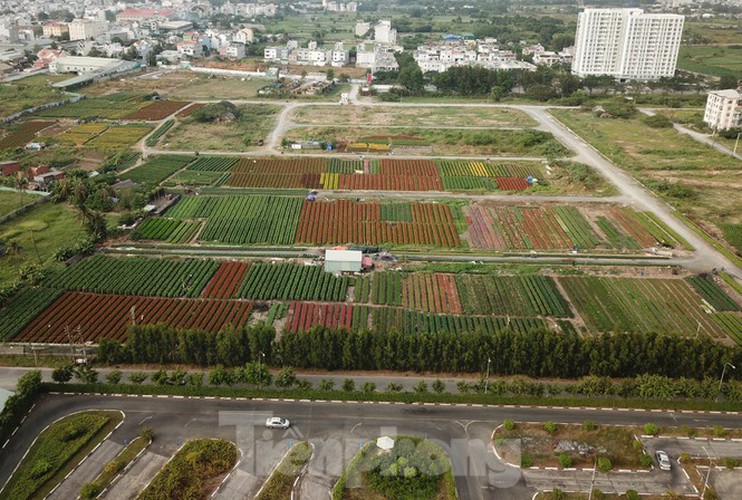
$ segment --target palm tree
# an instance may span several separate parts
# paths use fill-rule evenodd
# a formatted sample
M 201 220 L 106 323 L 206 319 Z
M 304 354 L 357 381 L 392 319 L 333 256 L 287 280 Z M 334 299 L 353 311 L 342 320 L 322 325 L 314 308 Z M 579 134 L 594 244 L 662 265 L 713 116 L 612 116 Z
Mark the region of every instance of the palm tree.
M 20 175 L 14 180 L 15 187 L 18 191 L 20 199 L 20 204 L 19 208 L 23 206 L 23 196 L 26 189 L 28 185 L 28 181 L 26 177 Z

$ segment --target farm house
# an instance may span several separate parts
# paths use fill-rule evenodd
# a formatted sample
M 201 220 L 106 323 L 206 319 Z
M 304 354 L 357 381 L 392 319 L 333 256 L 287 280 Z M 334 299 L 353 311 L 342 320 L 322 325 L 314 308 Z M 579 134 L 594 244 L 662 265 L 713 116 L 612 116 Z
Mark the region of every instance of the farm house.
M 357 272 L 361 271 L 362 265 L 362 252 L 358 250 L 326 250 L 325 257 L 325 271 L 333 273 L 336 272 Z

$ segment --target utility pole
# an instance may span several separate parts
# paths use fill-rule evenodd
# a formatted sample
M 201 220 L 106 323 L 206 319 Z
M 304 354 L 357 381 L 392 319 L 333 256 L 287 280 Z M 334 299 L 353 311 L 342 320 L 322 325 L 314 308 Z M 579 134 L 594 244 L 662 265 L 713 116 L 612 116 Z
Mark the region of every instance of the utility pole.
M 259 378 L 259 382 L 258 384 L 260 389 L 262 385 L 262 364 L 261 362 L 265 355 L 262 351 L 259 351 L 258 362 L 259 360 L 259 375 L 258 373 Z
M 717 396 L 716 400 L 718 401 L 718 399 L 721 394 L 722 386 L 725 373 L 727 365 L 728 367 L 729 365 L 732 369 L 736 370 L 736 366 L 729 362 L 726 362 L 723 368 L 723 370 L 720 378 L 719 389 L 719 393 Z
M 735 141 L 735 145 L 733 151 L 733 155 L 736 156 L 738 144 L 739 144 L 740 136 L 741 134 L 742 136 L 742 132 L 741 132 L 739 133 L 738 133 Z
M 592 500 L 592 496 L 593 492 L 595 479 L 597 468 L 597 456 L 596 458 L 593 469 L 590 486 L 588 500 Z

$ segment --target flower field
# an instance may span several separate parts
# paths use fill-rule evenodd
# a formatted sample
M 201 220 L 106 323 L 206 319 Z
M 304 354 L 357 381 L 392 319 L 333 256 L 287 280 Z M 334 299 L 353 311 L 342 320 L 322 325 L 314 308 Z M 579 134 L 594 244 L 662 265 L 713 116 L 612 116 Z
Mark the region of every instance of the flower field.
M 122 295 L 103 295 L 91 293 L 65 292 L 50 306 L 21 332 L 17 339 L 28 342 L 68 343 L 65 327 L 75 330 L 79 329 L 83 341 L 98 341 L 102 339 L 123 340 L 128 326 L 134 322 L 138 324 L 153 324 L 160 323 L 177 328 L 190 329 L 197 328 L 216 333 L 228 325 L 240 327 L 247 323 L 253 304 L 247 301 L 235 301 L 196 299 L 184 299 L 149 297 Z
M 227 172 L 237 162 L 237 158 L 231 157 L 199 157 L 197 160 L 187 167 L 188 171 L 220 172 Z
M 105 131 L 108 127 L 107 123 L 95 122 L 76 125 L 56 136 L 56 139 L 62 142 L 69 143 L 79 146 L 84 144 Z
M 86 144 L 88 146 L 103 149 L 121 149 L 130 147 L 151 131 L 151 126 L 143 124 L 128 124 L 124 125 L 112 126 L 99 135 L 95 137 Z
M 132 113 L 132 109 L 137 109 L 144 104 L 141 100 L 140 96 L 129 94 L 116 94 L 103 97 L 90 98 L 86 98 L 74 103 L 67 104 L 40 111 L 38 115 L 46 117 L 84 119 L 95 118 L 118 119 Z
M 43 288 L 30 288 L 23 291 L 13 298 L 7 306 L 3 309 L 0 315 L 0 340 L 5 341 L 9 340 L 15 337 L 25 325 L 54 301 L 60 293 L 58 290 Z
M 319 181 L 320 175 L 326 168 L 327 160 L 322 158 L 281 159 L 265 158 L 258 159 L 241 159 L 231 168 L 231 175 L 227 182 L 227 186 L 238 187 L 292 188 L 320 188 Z
M 384 243 L 399 245 L 418 245 L 448 247 L 460 246 L 460 240 L 455 228 L 450 209 L 447 205 L 428 203 L 403 203 L 388 205 L 370 202 L 362 203 L 346 200 L 303 202 L 295 243 L 300 244 L 312 244 L 317 245 L 343 243 L 353 243 L 373 245 Z M 405 220 L 392 218 L 390 207 L 397 207 L 410 215 Z
M 123 258 L 113 258 L 96 255 L 80 262 L 64 270 L 51 275 L 42 283 L 45 287 L 63 290 L 71 290 L 106 293 L 151 296 L 178 297 L 198 297 L 206 284 L 220 265 L 217 261 L 191 259 L 175 260 L 139 257 Z
M 695 335 L 699 328 L 701 332 L 714 338 L 724 338 L 724 328 L 714 318 L 715 314 L 707 314 L 703 307 L 702 297 L 686 280 L 676 279 L 642 279 L 595 277 L 566 277 L 559 277 L 559 282 L 565 290 L 590 332 L 630 331 L 645 332 L 662 332 L 686 335 Z
M 250 267 L 249 263 L 229 261 L 221 264 L 211 280 L 207 284 L 202 294 L 203 297 L 224 299 L 227 298 L 233 298 L 244 279 Z
M 190 103 L 189 102 L 169 100 L 163 100 L 151 103 L 136 111 L 127 115 L 123 116 L 123 119 L 132 120 L 136 120 L 159 121 L 164 119 L 176 112 Z
M 199 237 L 200 241 L 212 243 L 234 244 L 239 245 L 261 243 L 281 245 L 288 245 L 294 241 L 301 205 L 301 198 L 289 197 L 254 195 L 256 196 L 193 196 L 184 198 L 166 212 L 167 217 L 181 219 L 206 218 L 205 227 Z
M 372 329 L 378 331 L 387 331 L 394 330 L 409 334 L 437 332 L 458 334 L 474 331 L 494 332 L 506 328 L 526 333 L 531 330 L 545 328 L 546 324 L 544 320 L 537 318 L 507 318 L 488 316 L 467 316 L 424 313 L 389 307 L 371 309 L 371 318 Z
M 153 240 L 164 241 L 170 243 L 185 243 L 191 241 L 198 230 L 200 226 L 200 222 L 192 222 L 172 219 L 158 218 L 144 220 L 132 233 L 131 238 L 135 240 Z
M 349 331 L 354 331 L 358 329 L 357 323 L 354 329 L 353 318 L 354 306 L 345 304 L 320 304 L 292 301 L 289 306 L 288 321 L 287 319 L 286 328 L 288 332 L 306 331 L 318 325 L 336 328 L 344 328 Z M 368 312 L 366 312 L 366 319 L 368 316 Z
M 345 302 L 350 279 L 346 277 L 338 277 L 330 273 L 326 273 L 321 267 L 289 263 L 279 264 L 255 263 L 249 270 L 245 280 L 237 293 L 237 297 L 256 300 L 304 300 Z
M 25 146 L 28 143 L 34 141 L 37 133 L 53 124 L 53 122 L 45 121 L 30 121 L 19 124 L 16 128 L 0 139 L 0 150 L 8 149 Z
M 152 157 L 144 163 L 136 168 L 125 173 L 120 176 L 120 180 L 130 180 L 139 184 L 143 184 L 153 188 L 158 185 L 165 179 L 184 167 L 195 158 L 187 156 L 166 155 Z

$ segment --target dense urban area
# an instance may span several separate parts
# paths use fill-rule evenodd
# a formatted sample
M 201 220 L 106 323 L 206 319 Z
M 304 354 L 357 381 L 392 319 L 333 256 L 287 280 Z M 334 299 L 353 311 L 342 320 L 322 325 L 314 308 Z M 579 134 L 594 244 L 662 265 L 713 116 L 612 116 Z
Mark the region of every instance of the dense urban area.
M 742 7 L 740 0 L 595 0 L 291 1 L 160 0 L 151 2 L 0 0 L 0 499 L 345 499 L 731 500 L 742 498 Z

